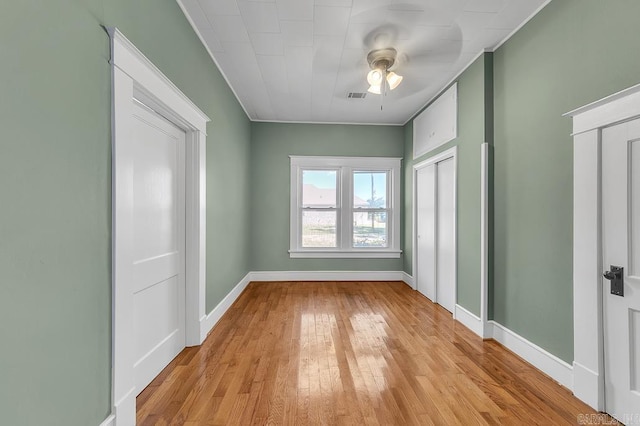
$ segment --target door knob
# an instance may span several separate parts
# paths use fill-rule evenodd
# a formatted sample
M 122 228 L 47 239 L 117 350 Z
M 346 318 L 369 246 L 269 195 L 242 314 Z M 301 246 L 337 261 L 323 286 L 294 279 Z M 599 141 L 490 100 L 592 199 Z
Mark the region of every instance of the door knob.
M 623 267 L 620 267 L 611 265 L 610 270 L 603 273 L 603 277 L 611 281 L 611 294 L 612 294 L 624 297 L 624 288 L 623 271 Z

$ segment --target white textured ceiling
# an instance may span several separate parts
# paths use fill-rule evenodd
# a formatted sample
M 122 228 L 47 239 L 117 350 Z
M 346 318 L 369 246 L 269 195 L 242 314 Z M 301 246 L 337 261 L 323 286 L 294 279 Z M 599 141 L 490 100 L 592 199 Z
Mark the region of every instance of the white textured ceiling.
M 493 49 L 549 0 L 199 0 L 178 0 L 190 21 L 216 62 L 251 120 L 298 122 L 404 124 L 482 51 Z M 364 99 L 347 99 L 348 92 L 366 92 L 367 54 L 371 49 L 393 47 L 398 51 L 398 61 L 392 69 L 404 77 L 402 84 L 383 98 L 379 95 L 368 94 Z

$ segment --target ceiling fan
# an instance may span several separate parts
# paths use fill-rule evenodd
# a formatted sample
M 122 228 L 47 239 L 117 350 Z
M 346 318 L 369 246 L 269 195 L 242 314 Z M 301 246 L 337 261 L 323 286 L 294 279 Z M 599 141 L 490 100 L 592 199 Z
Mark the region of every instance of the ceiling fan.
M 373 26 L 362 38 L 362 46 L 369 49 L 366 58 L 368 66 L 367 75 L 368 93 L 384 95 L 397 88 L 405 80 L 412 90 L 402 90 L 401 97 L 413 94 L 415 90 L 415 82 L 422 81 L 434 70 L 455 62 L 460 53 L 462 44 L 462 37 L 459 27 L 452 22 L 444 31 L 441 27 L 427 26 L 407 28 L 398 17 L 397 23 L 392 19 L 394 15 L 391 13 L 386 15 L 388 20 L 385 24 Z M 415 28 L 438 28 L 434 31 L 443 31 L 454 40 L 444 40 L 431 36 L 424 38 L 412 33 Z M 425 23 L 431 23 L 430 19 L 437 19 L 433 14 L 424 14 Z M 445 18 L 439 17 L 436 22 L 447 22 Z
M 313 73 L 334 81 L 333 102 L 341 102 L 353 99 L 364 99 L 367 94 L 371 100 L 360 104 L 357 108 L 367 109 L 379 102 L 407 103 L 419 98 L 434 85 L 441 83 L 432 78 L 453 65 L 460 55 L 463 37 L 460 27 L 448 13 L 422 4 L 397 4 L 370 8 L 365 2 L 352 17 L 354 22 L 346 34 L 342 51 L 336 50 L 334 38 L 317 37 L 314 42 Z M 336 63 L 339 68 L 336 74 Z
M 390 48 L 377 49 L 370 51 L 367 56 L 367 60 L 371 69 L 367 75 L 367 80 L 369 84 L 368 92 L 375 94 L 386 94 L 386 87 L 393 91 L 403 81 L 403 76 L 399 75 L 391 70 L 396 61 L 397 53 L 396 49 L 389 47 Z

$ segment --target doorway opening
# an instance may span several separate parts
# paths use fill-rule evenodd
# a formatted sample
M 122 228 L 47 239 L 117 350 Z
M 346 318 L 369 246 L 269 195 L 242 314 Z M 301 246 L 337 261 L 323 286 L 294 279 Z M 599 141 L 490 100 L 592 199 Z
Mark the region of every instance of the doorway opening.
M 633 239 L 640 240 L 640 235 L 636 236 L 626 230 L 619 231 L 615 226 L 632 227 L 638 213 L 632 209 L 639 197 L 640 183 L 633 184 L 639 179 L 637 161 L 633 159 L 639 138 L 632 136 L 633 120 L 640 117 L 640 84 L 565 114 L 573 118 L 574 168 L 574 263 L 573 267 L 574 311 L 574 395 L 599 411 L 617 410 L 636 397 L 635 408 L 640 397 L 640 365 L 637 361 L 640 350 L 640 303 L 625 298 L 627 293 L 640 294 L 640 279 L 628 271 L 633 261 Z M 614 332 L 614 336 L 622 347 L 610 349 L 611 330 L 605 331 L 614 319 L 607 314 L 619 310 L 614 306 L 624 304 L 619 336 Z M 625 267 L 621 275 L 625 299 L 611 292 L 610 283 L 603 278 L 605 271 L 615 276 L 613 266 Z M 613 353 L 623 356 L 622 360 L 614 361 L 618 367 L 623 366 L 626 372 L 623 379 L 615 385 L 609 381 L 620 375 L 607 366 Z M 611 196 L 617 193 L 613 211 L 610 207 Z M 622 406 L 610 398 L 617 398 L 616 393 L 621 396 Z M 624 413 L 609 412 L 615 417 L 623 415 L 621 419 L 625 423 Z M 617 215 L 627 216 L 625 218 L 612 219 Z M 621 132 L 626 134 L 621 138 L 615 135 Z
M 135 383 L 135 369 L 137 358 L 135 326 L 142 319 L 136 318 L 135 277 L 132 237 L 134 182 L 133 156 L 135 133 L 135 114 L 140 115 L 140 105 L 154 113 L 158 122 L 165 120 L 167 128 L 173 127 L 183 140 L 183 152 L 181 161 L 184 171 L 184 210 L 183 255 L 178 256 L 183 264 L 184 299 L 175 318 L 184 317 L 184 336 L 181 340 L 188 346 L 200 345 L 204 339 L 206 331 L 201 324 L 205 316 L 206 162 L 206 123 L 211 120 L 203 113 L 116 28 L 108 28 L 111 41 L 112 89 L 112 186 L 113 190 L 112 225 L 113 276 L 112 297 L 112 412 L 116 425 L 136 424 L 136 395 L 141 391 Z

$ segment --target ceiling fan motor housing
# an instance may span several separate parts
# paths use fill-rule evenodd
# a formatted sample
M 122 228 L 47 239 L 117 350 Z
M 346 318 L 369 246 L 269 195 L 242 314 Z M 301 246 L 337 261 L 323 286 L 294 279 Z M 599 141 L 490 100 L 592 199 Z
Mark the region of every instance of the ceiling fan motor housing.
M 397 54 L 396 49 L 392 48 L 385 48 L 371 51 L 367 56 L 367 60 L 371 69 L 379 69 L 388 70 L 394 65 Z

